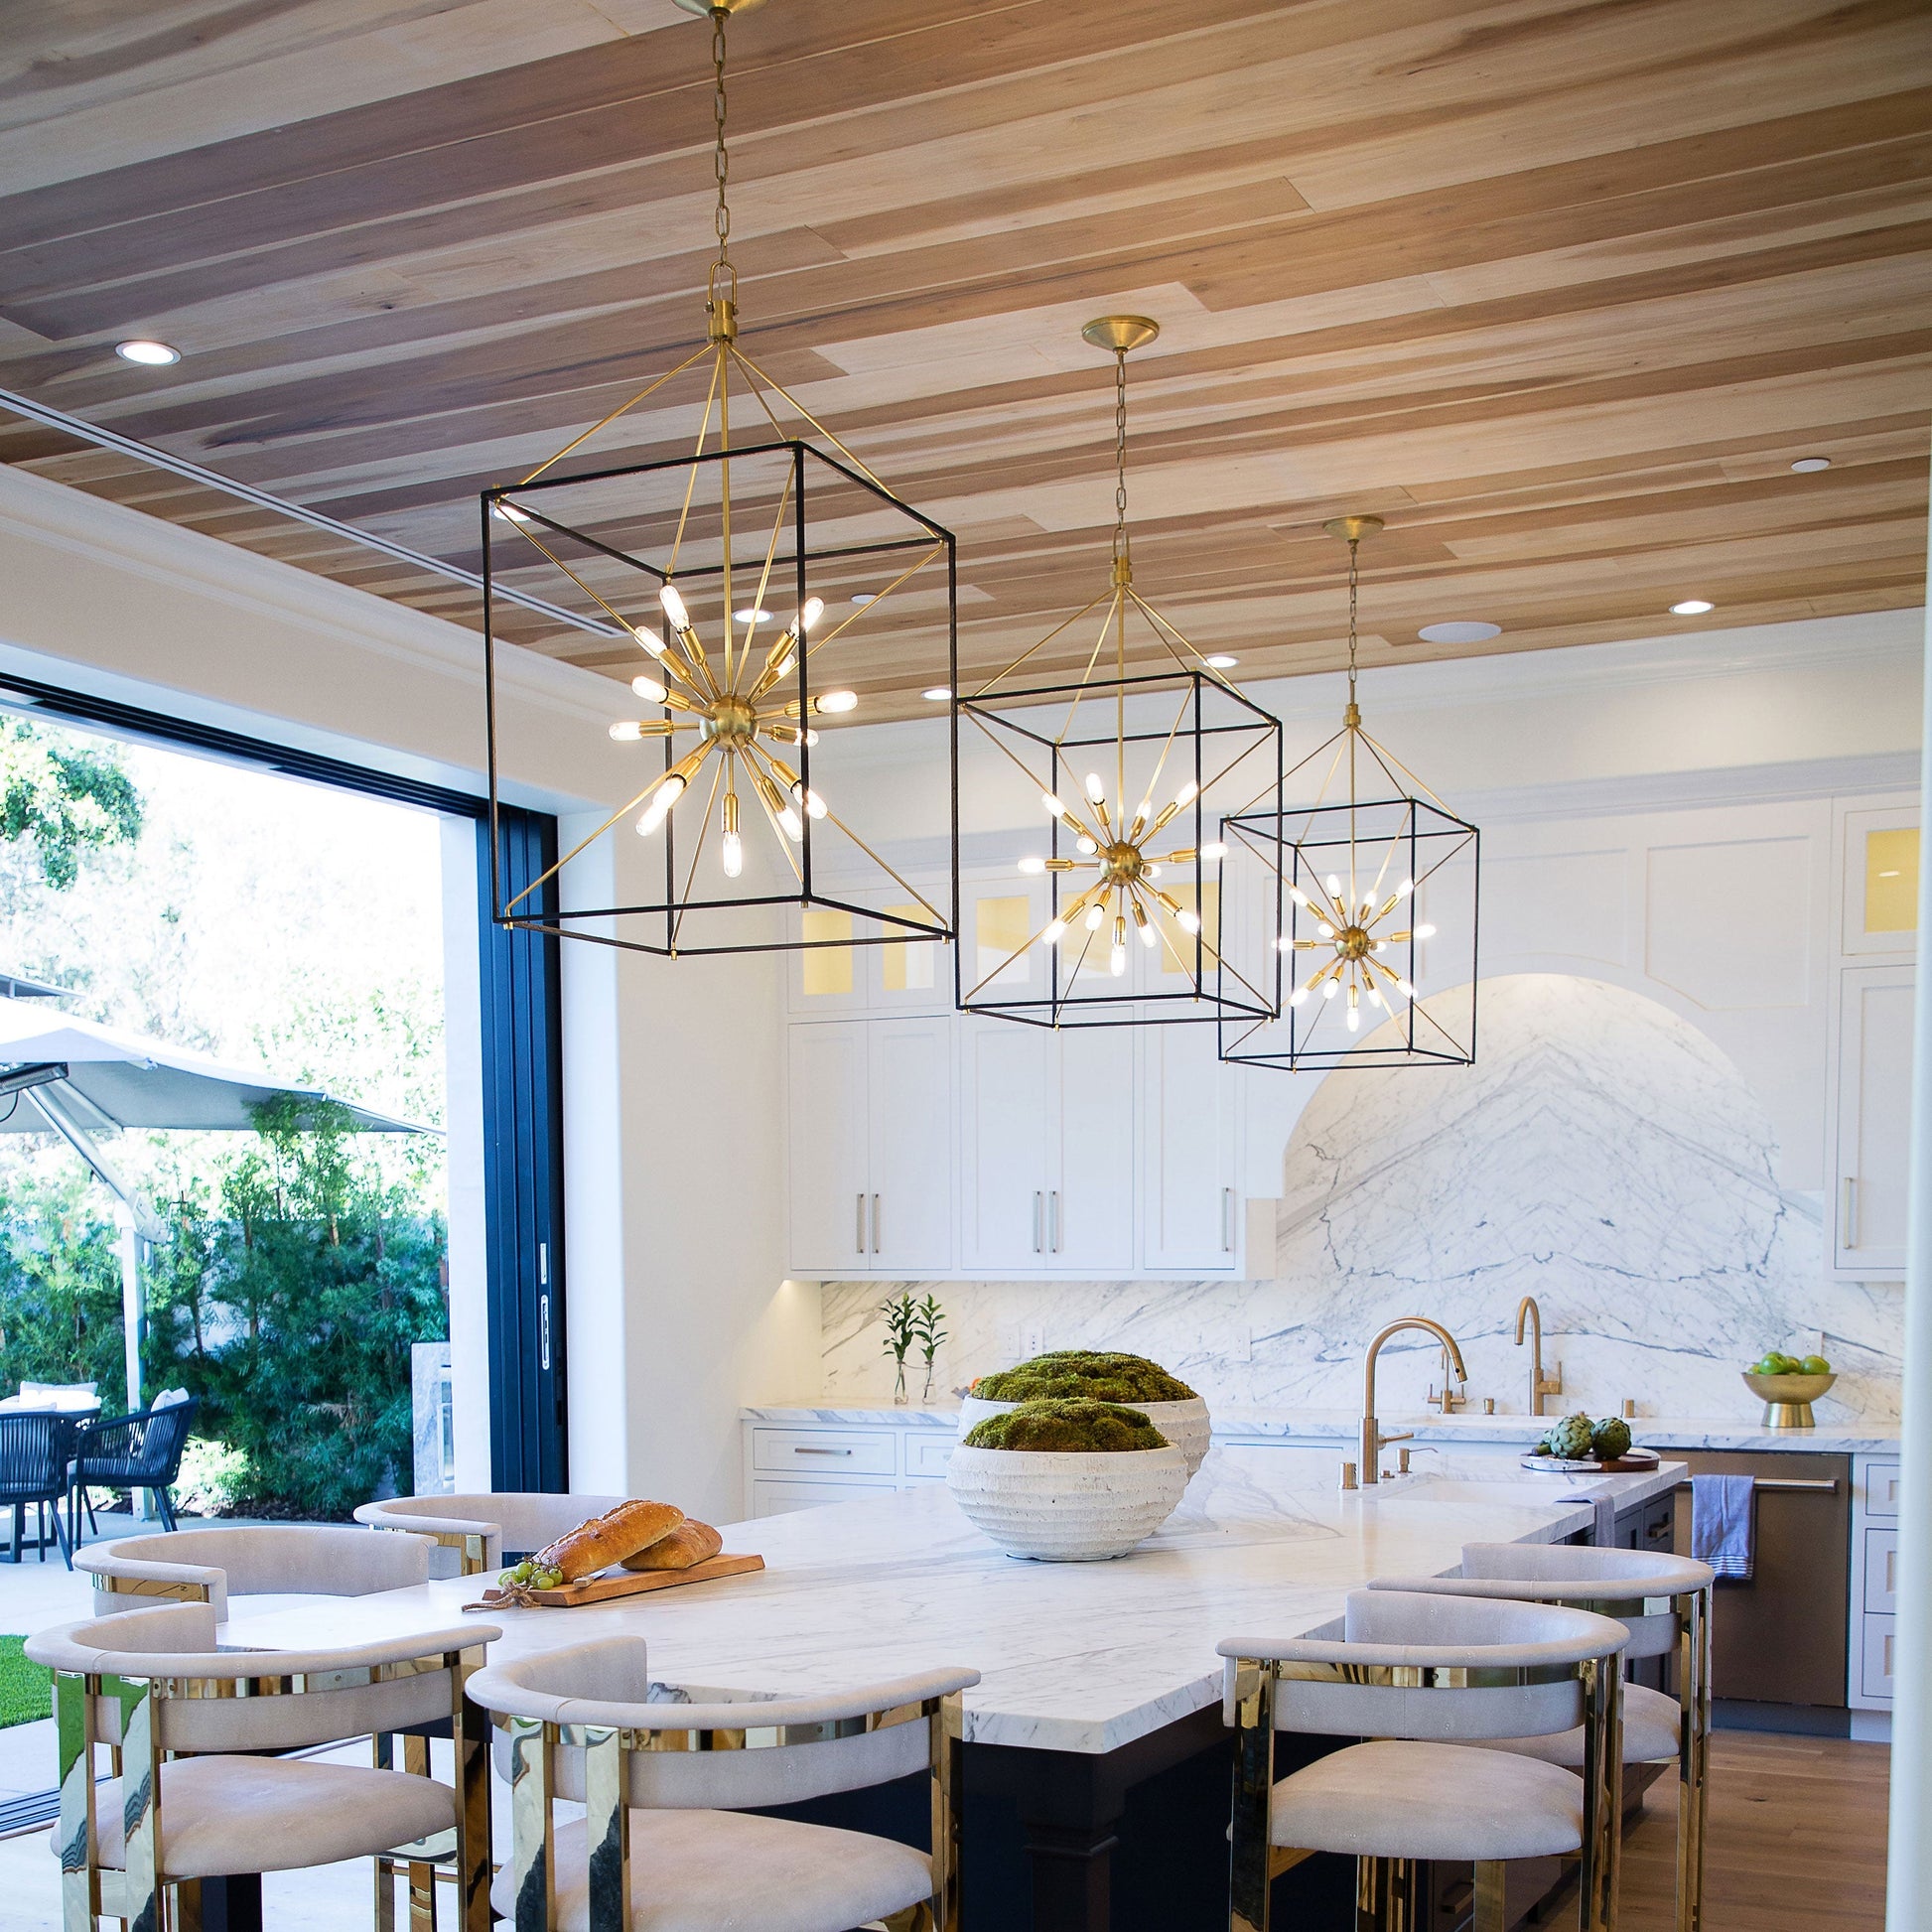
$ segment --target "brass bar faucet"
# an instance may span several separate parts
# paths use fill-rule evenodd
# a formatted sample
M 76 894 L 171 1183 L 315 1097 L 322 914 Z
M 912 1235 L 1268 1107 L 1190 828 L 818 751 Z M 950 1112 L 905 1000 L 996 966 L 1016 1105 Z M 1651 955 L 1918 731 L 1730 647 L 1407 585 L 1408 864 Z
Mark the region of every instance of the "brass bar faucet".
M 1376 1362 L 1382 1346 L 1393 1334 L 1415 1328 L 1432 1334 L 1440 1341 L 1457 1382 L 1466 1383 L 1466 1372 L 1457 1342 L 1445 1326 L 1427 1317 L 1412 1314 L 1390 1322 L 1371 1340 L 1365 1360 L 1364 1409 L 1360 1432 L 1359 1480 L 1365 1485 L 1379 1481 L 1379 1453 L 1382 1447 L 1411 1439 L 1409 1431 L 1388 1436 L 1381 1432 L 1376 1415 Z
M 1524 1343 L 1526 1321 L 1531 1333 L 1530 1415 L 1539 1417 L 1545 1414 L 1543 1399 L 1548 1395 L 1561 1395 L 1563 1391 L 1562 1364 L 1558 1362 L 1554 1378 L 1545 1379 L 1542 1352 L 1542 1326 L 1540 1309 L 1533 1297 L 1525 1296 L 1519 1305 L 1516 1317 L 1515 1344 L 1520 1346 Z

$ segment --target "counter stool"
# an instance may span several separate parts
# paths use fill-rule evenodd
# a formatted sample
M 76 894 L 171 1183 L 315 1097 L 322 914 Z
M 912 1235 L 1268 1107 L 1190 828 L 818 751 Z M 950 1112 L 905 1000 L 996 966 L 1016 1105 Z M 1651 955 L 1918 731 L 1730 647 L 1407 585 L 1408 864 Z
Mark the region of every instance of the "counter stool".
M 144 1597 L 209 1602 L 218 1624 L 227 1622 L 232 1596 L 353 1596 L 422 1585 L 428 1580 L 428 1547 L 341 1525 L 261 1525 L 225 1527 L 123 1538 L 76 1553 L 75 1567 L 93 1574 L 95 1614 L 122 1612 Z
M 1217 1646 L 1227 1665 L 1227 1712 L 1236 1731 L 1230 1874 L 1230 1932 L 1267 1932 L 1271 1879 L 1311 1852 L 1349 1854 L 1357 1859 L 1357 1925 L 1422 1924 L 1415 1866 L 1425 1860 L 1475 1863 L 1475 1932 L 1503 1932 L 1506 1861 L 1582 1854 L 1580 1932 L 1613 1932 L 1616 1910 L 1620 1761 L 1616 1748 L 1621 1679 L 1614 1660 L 1630 1639 L 1622 1623 L 1587 1611 L 1543 1604 L 1365 1589 L 1348 1594 L 1341 1639 L 1231 1639 Z M 1565 1734 L 1581 1724 L 1586 1745 L 1582 1773 L 1528 1756 L 1475 1747 L 1490 1739 Z M 1342 1748 L 1275 1782 L 1275 1730 L 1371 1739 Z
M 214 1606 L 201 1602 L 171 1604 L 82 1620 L 27 1639 L 26 1655 L 54 1671 L 62 1807 L 52 1843 L 62 1862 L 65 1924 L 91 1928 L 103 1912 L 136 1927 L 193 1929 L 202 1923 L 202 1884 L 392 1853 L 412 1863 L 411 1924 L 430 1932 L 436 1921 L 431 1840 L 451 1844 L 466 1902 L 465 1932 L 487 1932 L 487 1771 L 473 1708 L 466 1733 L 464 1685 L 500 1629 L 479 1623 L 378 1643 L 303 1653 L 217 1650 Z M 280 1755 L 360 1735 L 447 1724 L 456 1737 L 459 1791 L 425 1776 Z M 97 1783 L 97 1749 L 108 1749 L 111 1778 Z
M 960 1728 L 960 1694 L 979 1674 L 954 1668 L 834 1696 L 707 1703 L 667 1702 L 651 1683 L 643 1638 L 614 1636 L 480 1671 L 468 1689 L 509 1736 L 514 1854 L 491 1891 L 495 1911 L 519 1932 L 697 1932 L 756 1926 L 762 1932 L 844 1932 L 878 1919 L 909 1932 L 956 1932 L 958 1817 L 953 1759 Z M 922 1772 L 930 1784 L 932 1855 L 870 1834 L 746 1813 L 878 1785 Z M 556 1798 L 585 1803 L 585 1819 L 560 1825 L 552 1818 Z
M 356 1521 L 381 1530 L 407 1532 L 457 1553 L 457 1570 L 435 1574 L 473 1575 L 497 1572 L 510 1560 L 535 1553 L 593 1517 L 606 1513 L 627 1500 L 620 1496 L 526 1492 L 501 1492 L 398 1497 L 362 1504 L 353 1513 Z
M 1370 1588 L 1571 1605 L 1615 1618 L 1631 1633 L 1622 1657 L 1625 1676 L 1631 1661 L 1652 1657 L 1674 1658 L 1675 1697 L 1626 1681 L 1622 1693 L 1622 1757 L 1624 1764 L 1675 1762 L 1678 1768 L 1676 1922 L 1679 1932 L 1699 1932 L 1702 1922 L 1709 1742 L 1712 1568 L 1703 1562 L 1656 1553 L 1572 1545 L 1474 1544 L 1463 1546 L 1461 1574 L 1458 1578 L 1378 1579 Z M 1586 1743 L 1580 1730 L 1559 1735 L 1488 1740 L 1488 1745 L 1580 1770 Z

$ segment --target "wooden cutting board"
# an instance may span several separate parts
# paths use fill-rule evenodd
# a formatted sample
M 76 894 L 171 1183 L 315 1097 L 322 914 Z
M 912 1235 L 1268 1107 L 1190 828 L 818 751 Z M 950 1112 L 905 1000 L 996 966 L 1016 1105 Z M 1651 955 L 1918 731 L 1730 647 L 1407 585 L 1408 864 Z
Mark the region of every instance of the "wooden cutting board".
M 630 1572 L 618 1568 L 551 1588 L 529 1591 L 529 1602 L 544 1606 L 576 1606 L 763 1570 L 762 1556 L 721 1554 L 681 1571 Z M 470 1607 L 493 1608 L 486 1594 L 483 1602 Z

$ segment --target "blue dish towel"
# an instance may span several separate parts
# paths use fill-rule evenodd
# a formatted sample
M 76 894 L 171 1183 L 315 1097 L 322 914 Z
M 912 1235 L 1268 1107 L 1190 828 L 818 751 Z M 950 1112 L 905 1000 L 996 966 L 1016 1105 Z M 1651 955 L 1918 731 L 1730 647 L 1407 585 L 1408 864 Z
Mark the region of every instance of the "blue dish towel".
M 1754 1478 L 1748 1475 L 1703 1474 L 1693 1475 L 1692 1556 L 1711 1565 L 1718 1577 L 1749 1582 L 1753 1571 L 1753 1512 Z

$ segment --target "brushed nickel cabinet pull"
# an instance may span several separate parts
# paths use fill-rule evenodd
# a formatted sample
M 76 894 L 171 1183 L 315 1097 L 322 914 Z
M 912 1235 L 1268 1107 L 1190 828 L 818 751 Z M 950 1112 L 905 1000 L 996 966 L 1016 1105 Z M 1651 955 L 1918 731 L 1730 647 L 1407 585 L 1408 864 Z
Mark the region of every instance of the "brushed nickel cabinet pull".
M 1062 1249 L 1060 1193 L 1056 1190 L 1051 1190 L 1049 1195 L 1051 1219 L 1051 1252 L 1058 1254 Z
M 850 1448 L 830 1448 L 799 1446 L 793 1445 L 793 1452 L 797 1454 L 839 1456 L 851 1456 L 855 1451 Z
M 862 1191 L 856 1195 L 856 1241 L 857 1251 L 863 1255 L 867 1250 L 866 1194 Z
M 1222 1251 L 1230 1254 L 1234 1251 L 1233 1217 L 1234 1188 L 1224 1187 L 1222 1191 Z
M 872 1197 L 872 1251 L 876 1256 L 881 1252 L 882 1234 L 881 1194 L 874 1193 Z
M 1034 1192 L 1033 1247 L 1035 1254 L 1042 1253 L 1042 1224 L 1043 1194 L 1039 1189 Z
M 1856 1250 L 1860 1246 L 1858 1220 L 1858 1180 L 1856 1175 L 1846 1175 L 1843 1181 L 1843 1207 L 1841 1229 L 1841 1248 L 1846 1251 Z

